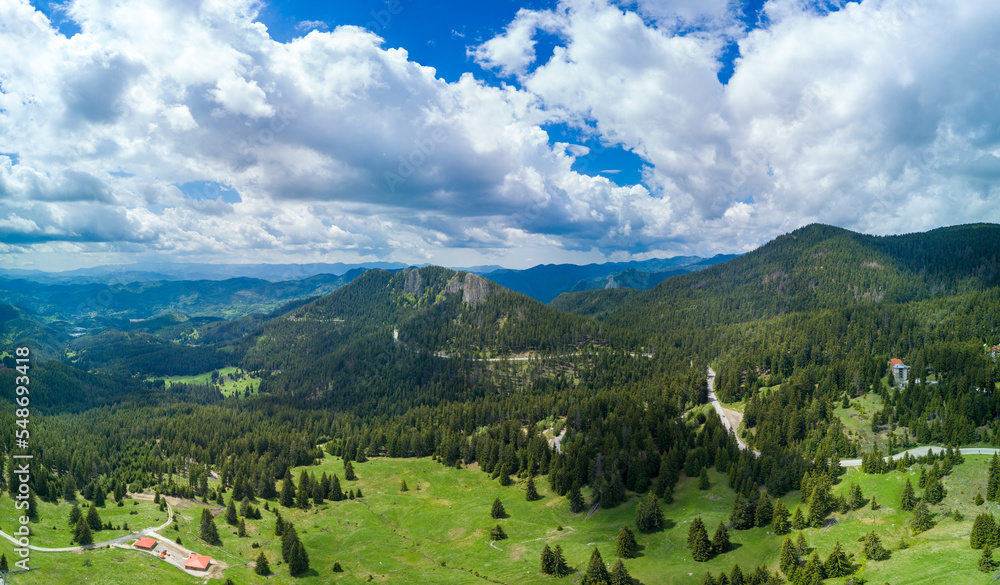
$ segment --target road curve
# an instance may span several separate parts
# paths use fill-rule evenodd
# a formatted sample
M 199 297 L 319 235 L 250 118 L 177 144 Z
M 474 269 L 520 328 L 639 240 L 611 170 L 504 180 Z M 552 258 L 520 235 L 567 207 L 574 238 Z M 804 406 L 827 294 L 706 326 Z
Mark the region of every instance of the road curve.
M 728 432 L 732 433 L 736 440 L 738 445 L 741 450 L 749 450 L 755 454 L 755 456 L 760 457 L 760 452 L 749 448 L 748 446 L 736 433 L 737 429 L 732 428 L 728 419 L 725 415 L 723 408 L 714 391 L 714 382 L 716 373 L 709 367 L 707 377 L 708 397 L 709 403 L 712 405 Z
M 945 452 L 947 448 L 942 446 L 924 446 L 914 448 L 904 451 L 892 456 L 891 460 L 895 461 L 903 457 L 908 453 L 916 457 L 926 456 L 933 451 Z M 961 448 L 957 450 L 963 455 L 991 455 L 1000 453 L 1000 449 L 990 448 Z M 849 459 L 840 461 L 840 465 L 844 467 L 856 467 L 861 465 L 863 459 Z M 883 458 L 888 461 L 889 457 Z
M 172 507 L 169 502 L 166 502 L 168 510 L 168 517 L 166 522 L 160 526 L 146 528 L 132 533 L 128 535 L 89 545 L 83 546 L 52 548 L 34 546 L 29 544 L 28 549 L 33 551 L 44 552 L 79 552 L 92 549 L 101 548 L 110 545 L 118 545 L 165 529 L 171 525 L 173 521 L 173 512 Z M 6 539 L 16 545 L 19 545 L 18 540 L 4 531 L 0 530 L 0 536 Z

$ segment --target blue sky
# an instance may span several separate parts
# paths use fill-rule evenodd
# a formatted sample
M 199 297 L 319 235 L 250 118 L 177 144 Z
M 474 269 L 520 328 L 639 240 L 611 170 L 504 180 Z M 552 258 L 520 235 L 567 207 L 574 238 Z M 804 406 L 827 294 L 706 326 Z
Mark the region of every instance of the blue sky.
M 833 0 L 567 0 L 543 2 L 257 2 L 253 0 L 10 1 L 0 9 L 0 208 L 0 261 L 4 266 L 51 269 L 150 260 L 213 262 L 345 262 L 381 260 L 452 265 L 499 264 L 518 268 L 544 262 L 586 262 L 745 251 L 807 223 L 824 222 L 868 233 L 901 233 L 972 221 L 999 221 L 1000 117 L 993 104 L 1000 87 L 1000 63 L 978 56 L 997 53 L 1000 6 L 991 1 Z

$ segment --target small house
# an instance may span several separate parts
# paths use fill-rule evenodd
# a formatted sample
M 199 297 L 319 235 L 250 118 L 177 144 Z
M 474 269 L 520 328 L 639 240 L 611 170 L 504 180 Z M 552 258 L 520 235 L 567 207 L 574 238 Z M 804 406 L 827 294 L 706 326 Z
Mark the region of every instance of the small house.
M 212 562 L 212 558 L 208 556 L 192 553 L 185 563 L 183 568 L 187 569 L 203 571 L 207 570 L 208 566 Z
M 890 359 L 890 370 L 896 385 L 901 386 L 908 383 L 908 373 L 910 368 L 897 358 Z
M 137 548 L 145 550 L 151 550 L 157 545 L 157 540 L 149 537 L 143 537 L 138 539 L 134 545 Z

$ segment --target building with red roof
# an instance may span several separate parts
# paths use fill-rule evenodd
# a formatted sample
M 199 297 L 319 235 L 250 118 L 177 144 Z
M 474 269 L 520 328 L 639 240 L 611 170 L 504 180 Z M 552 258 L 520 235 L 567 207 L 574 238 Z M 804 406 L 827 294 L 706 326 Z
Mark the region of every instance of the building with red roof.
M 137 540 L 134 546 L 138 548 L 146 550 L 150 550 L 154 548 L 157 544 L 157 540 L 149 537 L 142 537 Z
M 908 376 L 909 366 L 906 366 L 902 360 L 898 358 L 892 358 L 889 363 L 891 373 L 897 386 L 902 386 L 908 383 Z
M 185 563 L 183 568 L 187 569 L 198 570 L 202 571 L 207 570 L 208 566 L 212 562 L 212 558 L 208 556 L 192 553 Z

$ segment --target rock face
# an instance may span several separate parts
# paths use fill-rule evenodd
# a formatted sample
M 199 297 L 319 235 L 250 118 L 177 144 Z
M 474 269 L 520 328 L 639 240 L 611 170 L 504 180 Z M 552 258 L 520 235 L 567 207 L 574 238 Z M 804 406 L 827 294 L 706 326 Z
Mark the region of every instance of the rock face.
M 413 269 L 407 268 L 403 270 L 406 277 L 404 284 L 404 294 L 411 294 L 419 298 L 423 293 L 422 278 L 419 269 Z
M 484 300 L 491 292 L 493 287 L 489 281 L 479 275 L 466 273 L 463 288 L 463 302 L 475 306 Z

